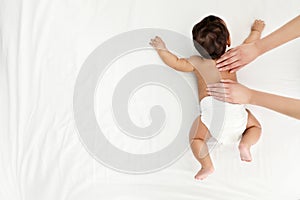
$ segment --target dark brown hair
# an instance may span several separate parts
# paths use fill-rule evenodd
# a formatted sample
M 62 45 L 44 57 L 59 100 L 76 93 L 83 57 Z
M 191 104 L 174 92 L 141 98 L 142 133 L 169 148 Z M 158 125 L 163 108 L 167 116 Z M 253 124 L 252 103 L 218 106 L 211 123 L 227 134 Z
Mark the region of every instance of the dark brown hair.
M 225 53 L 228 41 L 230 36 L 229 37 L 229 32 L 224 22 L 221 18 L 211 15 L 206 17 L 194 26 L 192 32 L 194 44 L 195 47 L 202 57 L 212 59 L 217 59 L 219 58 Z

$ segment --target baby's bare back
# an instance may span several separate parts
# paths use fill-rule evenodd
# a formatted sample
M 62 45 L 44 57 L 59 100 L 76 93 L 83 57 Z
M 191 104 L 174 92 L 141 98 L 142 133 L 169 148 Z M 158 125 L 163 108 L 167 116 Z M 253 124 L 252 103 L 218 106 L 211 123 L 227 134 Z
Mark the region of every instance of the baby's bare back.
M 189 60 L 193 65 L 196 69 L 194 72 L 197 78 L 198 86 L 199 101 L 200 99 L 201 101 L 204 97 L 208 96 L 206 90 L 207 84 L 220 82 L 221 79 L 229 79 L 235 81 L 237 81 L 236 73 L 229 73 L 229 71 L 224 71 L 220 72 L 216 67 L 216 63 L 214 60 L 210 59 L 205 59 L 199 56 L 192 56 Z

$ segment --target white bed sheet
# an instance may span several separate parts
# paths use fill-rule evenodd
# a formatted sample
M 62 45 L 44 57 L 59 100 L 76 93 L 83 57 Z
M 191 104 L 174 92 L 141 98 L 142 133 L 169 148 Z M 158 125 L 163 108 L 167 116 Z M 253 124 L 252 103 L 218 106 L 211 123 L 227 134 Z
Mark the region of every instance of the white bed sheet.
M 190 0 L 184 1 L 103 0 L 0 0 L 0 143 L 0 200 L 32 200 L 39 199 L 74 200 L 85 199 L 126 200 L 171 199 L 176 200 L 199 199 L 203 200 L 230 199 L 264 200 L 269 199 L 284 199 L 293 200 L 300 199 L 300 133 L 300 122 L 290 118 L 262 108 L 249 106 L 263 126 L 263 136 L 253 150 L 254 161 L 250 164 L 240 162 L 237 149 L 232 146 L 216 148 L 212 155 L 215 164 L 216 172 L 201 183 L 192 179 L 199 167 L 189 150 L 181 159 L 171 166 L 159 172 L 143 175 L 132 175 L 120 173 L 105 167 L 92 158 L 80 142 L 73 117 L 72 100 L 75 81 L 83 62 L 92 51 L 103 42 L 115 35 L 127 31 L 142 28 L 160 28 L 172 30 L 190 37 L 193 24 L 208 14 L 215 14 L 224 18 L 230 29 L 234 46 L 239 44 L 247 35 L 252 21 L 256 18 L 264 19 L 266 23 L 265 35 L 299 14 L 300 1 L 268 0 L 240 1 L 236 0 L 224 1 L 214 0 L 208 1 Z M 249 86 L 261 90 L 293 97 L 300 98 L 300 41 L 296 40 L 261 57 L 244 69 L 239 72 L 239 81 Z M 195 88 L 193 80 L 189 75 L 191 83 Z M 155 62 L 160 62 L 157 56 Z

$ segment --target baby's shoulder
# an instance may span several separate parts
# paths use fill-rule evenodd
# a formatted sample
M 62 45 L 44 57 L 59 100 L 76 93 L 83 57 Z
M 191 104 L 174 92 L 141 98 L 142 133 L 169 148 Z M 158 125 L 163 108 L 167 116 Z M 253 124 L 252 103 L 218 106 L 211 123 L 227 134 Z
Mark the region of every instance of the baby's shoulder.
M 203 58 L 201 56 L 197 55 L 193 55 L 189 57 L 189 59 L 196 60 L 203 60 Z
M 202 57 L 198 55 L 193 55 L 189 57 L 188 60 L 192 65 L 199 65 L 200 63 L 200 66 L 203 62 L 204 61 Z

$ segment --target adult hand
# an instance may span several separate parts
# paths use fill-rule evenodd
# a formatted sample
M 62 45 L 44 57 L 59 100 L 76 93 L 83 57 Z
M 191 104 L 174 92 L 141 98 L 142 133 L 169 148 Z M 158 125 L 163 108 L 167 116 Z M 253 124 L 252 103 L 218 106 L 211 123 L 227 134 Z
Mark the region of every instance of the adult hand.
M 250 43 L 248 44 L 243 44 L 226 52 L 222 57 L 217 60 L 217 64 L 216 66 L 220 71 L 224 71 L 229 70 L 231 74 L 237 71 L 258 57 L 260 54 L 259 48 L 257 47 L 256 43 Z
M 231 103 L 245 104 L 249 104 L 251 99 L 252 94 L 252 90 L 234 81 L 230 80 L 221 80 L 220 83 L 208 84 L 207 87 L 207 91 L 209 95 L 214 97 L 216 99 L 221 101 L 225 101 Z

